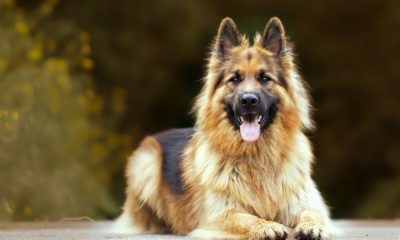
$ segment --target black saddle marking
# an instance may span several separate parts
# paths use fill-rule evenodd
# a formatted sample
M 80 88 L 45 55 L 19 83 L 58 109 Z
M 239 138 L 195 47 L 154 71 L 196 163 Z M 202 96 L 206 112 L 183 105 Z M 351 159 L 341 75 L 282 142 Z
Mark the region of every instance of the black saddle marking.
M 182 160 L 182 154 L 188 142 L 192 137 L 195 132 L 193 128 L 185 128 L 183 129 L 173 129 L 153 135 L 153 136 L 161 146 L 162 150 L 163 163 L 162 166 L 163 179 L 166 181 L 167 185 L 172 191 L 176 196 L 184 192 L 182 177 L 182 171 L 180 167 L 180 164 Z

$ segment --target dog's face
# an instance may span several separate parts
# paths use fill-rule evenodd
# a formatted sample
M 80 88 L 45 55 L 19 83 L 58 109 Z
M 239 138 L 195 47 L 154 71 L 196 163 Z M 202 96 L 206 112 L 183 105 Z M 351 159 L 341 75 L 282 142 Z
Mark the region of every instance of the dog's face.
M 227 111 L 230 122 L 239 130 L 244 141 L 249 142 L 256 141 L 263 131 L 272 123 L 278 108 L 280 97 L 275 88 L 283 87 L 284 83 L 280 74 L 278 65 L 274 60 L 272 56 L 269 57 L 264 55 L 255 48 L 249 48 L 238 53 L 237 57 L 231 60 L 224 72 L 223 84 L 225 111 Z
M 273 19 L 269 22 L 262 37 L 257 39 L 255 46 L 249 47 L 244 43 L 234 24 L 229 18 L 222 22 L 217 39 L 216 49 L 220 59 L 219 63 L 215 69 L 218 74 L 218 78 L 215 88 L 215 94 L 217 98 L 222 98 L 224 111 L 226 111 L 230 122 L 241 135 L 242 139 L 246 142 L 252 142 L 256 141 L 262 133 L 272 124 L 277 113 L 282 106 L 282 98 L 286 97 L 287 83 L 282 73 L 281 53 L 285 48 L 286 42 L 282 25 L 279 20 Z

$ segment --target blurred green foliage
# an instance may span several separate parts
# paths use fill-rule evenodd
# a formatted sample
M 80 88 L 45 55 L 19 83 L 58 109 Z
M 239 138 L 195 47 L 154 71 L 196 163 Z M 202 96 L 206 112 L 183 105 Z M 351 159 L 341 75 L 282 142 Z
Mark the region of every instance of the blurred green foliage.
M 400 96 L 397 92 L 400 87 L 400 44 L 400 1 L 392 0 L 351 1 L 343 0 L 322 1 L 314 0 L 299 1 L 295 0 L 270 1 L 260 0 L 243 1 L 183 0 L 116 0 L 112 1 L 82 0 L 47 1 L 39 0 L 0 0 L 0 151 L 0 219 L 20 220 L 71 217 L 86 215 L 97 218 L 115 218 L 124 200 L 124 181 L 123 170 L 126 157 L 144 136 L 173 127 L 187 127 L 193 125 L 193 118 L 188 115 L 193 99 L 200 90 L 208 45 L 215 35 L 221 20 L 227 16 L 232 17 L 242 33 L 250 35 L 263 30 L 270 17 L 277 16 L 282 20 L 287 34 L 296 45 L 301 72 L 311 88 L 316 110 L 315 117 L 318 129 L 309 135 L 314 144 L 316 159 L 314 179 L 331 208 L 334 218 L 400 218 Z
M 109 96 L 100 97 L 96 92 L 91 73 L 94 64 L 90 57 L 90 35 L 71 24 L 63 25 L 56 23 L 47 24 L 48 17 L 59 1 L 51 0 L 40 4 L 37 10 L 26 12 L 12 1 L 0 1 L 0 138 L 0 220 L 8 220 L 59 219 L 63 217 L 74 217 L 85 215 L 97 218 L 116 215 L 119 208 L 114 202 L 109 192 L 112 184 L 111 175 L 124 160 L 131 150 L 132 141 L 129 135 L 119 135 L 111 131 L 117 118 L 125 109 L 125 90 L 116 87 Z M 114 113 L 112 118 L 104 116 L 103 112 L 107 110 Z

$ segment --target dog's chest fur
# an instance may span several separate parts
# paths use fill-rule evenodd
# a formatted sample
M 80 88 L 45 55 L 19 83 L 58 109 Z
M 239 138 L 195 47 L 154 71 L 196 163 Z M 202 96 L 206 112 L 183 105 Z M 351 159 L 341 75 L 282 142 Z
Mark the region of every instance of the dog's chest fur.
M 255 215 L 267 219 L 275 219 L 279 213 L 279 207 L 285 206 L 288 198 L 294 193 L 291 186 L 286 185 L 296 181 L 296 173 L 289 180 L 287 175 L 283 176 L 282 172 L 288 170 L 283 166 L 279 166 L 264 164 L 263 160 L 247 157 L 242 158 L 230 157 L 212 149 L 207 143 L 201 143 L 195 150 L 188 150 L 193 153 L 192 158 L 185 158 L 186 166 L 191 166 L 185 178 L 188 183 L 199 191 L 205 189 L 205 207 L 211 211 L 218 211 L 218 209 L 230 209 Z

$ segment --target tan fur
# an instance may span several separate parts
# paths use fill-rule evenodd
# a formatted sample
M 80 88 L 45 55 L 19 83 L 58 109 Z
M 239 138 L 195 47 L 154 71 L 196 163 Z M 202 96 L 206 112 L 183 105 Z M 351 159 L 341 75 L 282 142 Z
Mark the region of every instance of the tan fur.
M 122 215 L 117 222 L 116 229 L 131 233 L 159 233 L 168 232 L 200 238 L 283 239 L 287 228 L 294 228 L 298 236 L 312 232 L 316 236 L 328 237 L 334 234 L 328 209 L 311 179 L 311 166 L 313 159 L 310 143 L 302 130 L 314 128 L 310 116 L 310 104 L 306 88 L 297 71 L 289 45 L 286 41 L 283 28 L 278 18 L 273 18 L 268 24 L 275 23 L 281 27 L 284 51 L 280 57 L 281 65 L 274 64 L 273 54 L 262 47 L 260 43 L 262 36 L 257 34 L 255 40 L 255 46 L 250 47 L 247 38 L 240 36 L 240 46 L 227 45 L 232 52 L 221 61 L 216 48 L 211 53 L 203 88 L 196 100 L 194 108 L 197 117 L 195 133 L 184 151 L 182 163 L 183 179 L 185 190 L 184 195 L 178 197 L 172 194 L 164 182 L 161 169 L 162 165 L 162 149 L 154 137 L 147 137 L 129 159 L 126 172 L 128 186 L 126 192 L 127 196 Z M 225 76 L 222 87 L 215 89 L 216 82 L 221 68 L 240 68 L 246 79 L 238 87 L 245 91 L 263 87 L 253 76 L 261 65 L 267 69 L 272 78 L 276 78 L 278 73 L 282 74 L 287 81 L 287 89 L 276 82 L 266 84 L 267 91 L 280 96 L 279 110 L 273 122 L 262 134 L 256 142 L 249 143 L 244 141 L 229 121 L 221 99 L 231 95 L 233 90 L 227 81 L 231 76 Z M 234 24 L 232 20 L 226 18 L 221 25 Z M 233 67 L 228 64 L 233 58 L 238 59 Z M 219 34 L 215 46 L 219 44 Z M 272 63 L 266 65 L 266 59 Z M 249 53 L 253 57 L 249 61 Z

